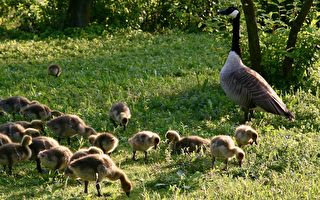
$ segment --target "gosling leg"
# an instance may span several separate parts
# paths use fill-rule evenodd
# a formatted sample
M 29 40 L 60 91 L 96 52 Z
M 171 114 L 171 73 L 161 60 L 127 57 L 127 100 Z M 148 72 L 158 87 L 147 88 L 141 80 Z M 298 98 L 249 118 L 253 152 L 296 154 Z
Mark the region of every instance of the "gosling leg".
M 132 160 L 136 161 L 137 160 L 135 156 L 136 156 L 136 151 L 133 151 L 133 153 Z

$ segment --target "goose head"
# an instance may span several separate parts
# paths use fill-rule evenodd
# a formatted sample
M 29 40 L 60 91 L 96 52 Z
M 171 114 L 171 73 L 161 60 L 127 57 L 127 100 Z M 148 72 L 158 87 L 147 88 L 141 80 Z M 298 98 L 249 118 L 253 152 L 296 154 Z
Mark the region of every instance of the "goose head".
M 239 11 L 236 7 L 230 6 L 232 7 L 228 7 L 227 9 L 218 10 L 218 14 L 225 15 L 227 15 L 234 19 L 235 18 L 239 15 L 240 12 Z

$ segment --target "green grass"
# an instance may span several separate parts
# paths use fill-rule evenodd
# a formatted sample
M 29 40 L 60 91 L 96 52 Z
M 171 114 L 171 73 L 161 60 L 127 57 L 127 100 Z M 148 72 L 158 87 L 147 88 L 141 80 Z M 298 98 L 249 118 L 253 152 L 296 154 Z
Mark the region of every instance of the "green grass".
M 128 175 L 134 186 L 130 199 L 317 199 L 320 194 L 320 146 L 319 142 L 320 118 L 320 93 L 301 90 L 284 93 L 278 92 L 284 101 L 296 116 L 296 121 L 290 122 L 281 117 L 258 112 L 251 124 L 260 134 L 259 145 L 245 147 L 246 159 L 242 168 L 238 168 L 235 161 L 230 163 L 228 171 L 222 171 L 223 163 L 218 162 L 216 169 L 210 170 L 210 155 L 191 155 L 171 156 L 165 142 L 161 142 L 160 149 L 150 152 L 149 161 L 145 163 L 141 152 L 137 154 L 139 160 L 135 162 L 131 161 L 131 151 L 126 140 L 133 134 L 141 130 L 149 130 L 159 133 L 163 141 L 165 132 L 169 129 L 176 129 L 183 135 L 198 135 L 208 138 L 221 134 L 233 135 L 235 129 L 242 117 L 241 109 L 226 97 L 219 84 L 219 72 L 227 56 L 230 44 L 229 38 L 225 38 L 220 34 L 190 34 L 182 33 L 150 34 L 137 31 L 95 37 L 67 37 L 27 40 L 5 40 L 0 42 L 0 97 L 4 98 L 15 95 L 20 95 L 47 104 L 53 109 L 78 115 L 99 132 L 106 131 L 114 133 L 120 140 L 120 145 L 112 156 L 115 161 Z M 53 179 L 53 174 L 38 174 L 35 169 L 35 163 L 28 161 L 14 167 L 13 176 L 9 176 L 2 171 L 0 177 L 0 199 L 96 199 L 96 192 L 94 184 L 90 184 L 88 195 L 83 194 L 83 186 L 61 175 Z M 124 133 L 120 127 L 114 127 L 107 115 L 110 106 L 117 101 L 124 101 L 130 106 L 133 116 L 128 128 Z M 103 181 L 102 193 L 110 199 L 124 199 L 125 195 L 118 182 Z M 47 75 L 47 68 L 50 63 L 59 63 L 63 69 L 62 75 L 58 78 Z M 73 139 L 72 151 L 84 146 L 88 146 L 86 139 Z M 0 118 L 1 123 L 15 120 L 12 116 L 7 115 Z

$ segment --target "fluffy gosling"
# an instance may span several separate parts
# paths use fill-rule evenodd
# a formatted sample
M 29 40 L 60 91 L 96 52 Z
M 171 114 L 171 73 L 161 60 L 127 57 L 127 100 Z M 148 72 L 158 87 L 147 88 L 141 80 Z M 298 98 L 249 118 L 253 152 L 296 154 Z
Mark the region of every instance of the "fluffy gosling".
M 93 154 L 75 160 L 70 163 L 65 171 L 65 175 L 68 176 L 81 178 L 85 184 L 84 193 L 88 193 L 88 185 L 89 181 L 96 181 L 97 196 L 101 196 L 100 183 L 104 178 L 108 178 L 112 181 L 120 180 L 122 189 L 123 189 L 127 196 L 129 196 L 132 189 L 132 185 L 126 174 L 119 168 L 115 164 L 109 156 L 104 154 Z
M 37 129 L 29 128 L 26 129 L 22 126 L 21 125 L 10 122 L 0 126 L 0 133 L 7 135 L 13 142 L 20 142 L 22 139 L 24 135 L 30 135 L 33 137 L 35 137 L 40 135 L 40 133 Z
M 42 165 L 49 169 L 54 170 L 60 171 L 64 170 L 67 166 L 72 155 L 73 155 L 71 151 L 68 147 L 62 146 L 57 146 L 46 150 L 40 151 L 38 154 L 38 158 L 39 158 Z
M 57 64 L 52 64 L 48 66 L 48 75 L 51 75 L 56 77 L 60 76 L 60 75 L 62 71 L 61 67 Z
M 130 118 L 131 118 L 131 113 L 129 107 L 124 103 L 120 102 L 113 105 L 112 106 L 109 112 L 110 119 L 115 123 L 113 124 L 119 123 L 122 127 L 123 125 L 124 130 L 125 130 Z
M 230 136 L 224 135 L 214 137 L 211 141 L 211 142 L 210 151 L 211 149 L 212 162 L 211 166 L 213 169 L 214 163 L 216 158 L 221 158 L 225 160 L 225 164 L 224 170 L 228 169 L 227 168 L 228 162 L 232 157 L 236 156 L 237 159 L 240 167 L 242 166 L 243 160 L 245 156 L 245 155 L 244 151 L 240 148 L 235 146 L 234 142 Z
M 8 113 L 17 114 L 21 111 L 22 108 L 28 105 L 32 104 L 32 102 L 28 99 L 26 97 L 18 96 L 14 96 L 6 99 L 0 100 L 0 108 L 4 111 Z
M 209 147 L 210 141 L 198 136 L 194 136 L 180 137 L 179 133 L 178 132 L 173 130 L 169 130 L 166 134 L 166 138 L 168 139 L 168 142 L 172 144 L 172 149 L 174 153 L 183 153 L 181 152 L 190 153 L 195 152 L 199 153 L 201 150 L 205 150 L 207 146 L 208 147 Z
M 89 136 L 89 143 L 94 146 L 98 147 L 103 150 L 102 151 L 110 156 L 111 154 L 118 145 L 119 140 L 113 135 L 110 133 L 101 133 L 97 135 L 93 135 Z
M 47 106 L 43 104 L 38 103 L 34 103 L 23 108 L 22 107 L 21 114 L 30 119 L 39 119 L 43 120 L 43 121 L 48 119 L 52 116 L 60 116 L 64 114 L 60 112 L 52 110 Z
M 246 125 L 241 125 L 237 127 L 235 133 L 235 138 L 237 143 L 239 147 L 246 146 L 244 145 L 251 144 L 251 146 L 254 142 L 257 146 L 258 133 L 250 126 Z
M 45 150 L 55 147 L 59 146 L 59 143 L 54 139 L 50 137 L 42 136 L 38 136 L 40 137 L 36 137 L 32 138 L 32 144 L 30 145 L 29 146 L 32 152 L 32 156 L 31 156 L 30 160 L 35 160 L 36 162 L 36 168 L 39 173 L 43 173 L 43 169 L 41 167 L 40 160 L 38 156 L 39 152 Z
M 132 136 L 128 141 L 131 147 L 132 147 L 133 153 L 132 160 L 136 160 L 135 154 L 136 156 L 136 151 L 143 151 L 145 154 L 145 160 L 147 160 L 147 151 L 149 151 L 153 146 L 155 150 L 160 142 L 160 138 L 159 135 L 153 132 L 149 131 L 141 131 Z
M 58 142 L 60 142 L 61 138 L 67 138 L 68 142 L 68 145 L 70 145 L 70 137 L 79 134 L 79 135 L 87 137 L 91 135 L 96 134 L 96 132 L 93 128 L 86 125 L 82 119 L 75 115 L 62 115 L 64 116 L 57 117 L 47 122 L 47 126 L 56 134 L 58 138 Z
M 12 143 L 11 139 L 6 135 L 1 133 L 0 134 L 0 146 L 1 146 L 8 143 Z
M 28 135 L 25 135 L 22 140 L 21 143 L 12 143 L 4 144 L 4 145 L 0 147 L 0 164 L 5 165 L 3 166 L 8 166 L 9 169 L 8 174 L 11 175 L 12 173 L 12 166 L 17 163 L 20 162 L 27 160 L 30 158 L 32 153 L 30 148 L 29 147 L 29 146 L 32 142 L 32 137 Z

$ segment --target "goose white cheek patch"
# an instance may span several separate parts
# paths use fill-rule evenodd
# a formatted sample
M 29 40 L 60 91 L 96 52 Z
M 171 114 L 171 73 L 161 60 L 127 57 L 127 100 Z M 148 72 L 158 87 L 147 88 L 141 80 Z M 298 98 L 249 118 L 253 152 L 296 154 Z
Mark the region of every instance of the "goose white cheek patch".
M 239 13 L 239 11 L 238 10 L 234 10 L 233 12 L 229 14 L 230 17 L 235 18 L 236 18 Z

